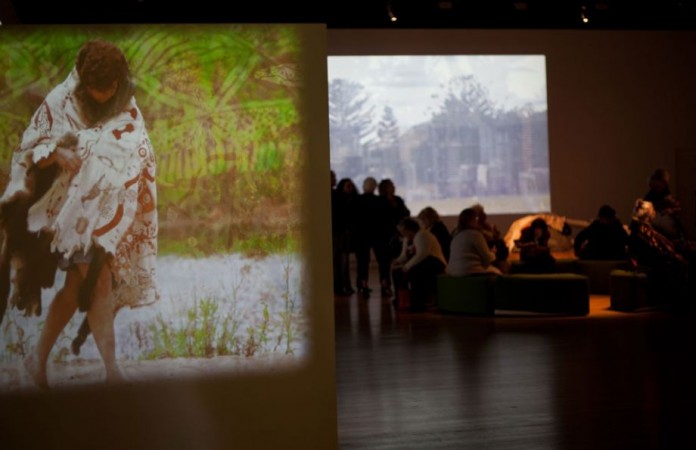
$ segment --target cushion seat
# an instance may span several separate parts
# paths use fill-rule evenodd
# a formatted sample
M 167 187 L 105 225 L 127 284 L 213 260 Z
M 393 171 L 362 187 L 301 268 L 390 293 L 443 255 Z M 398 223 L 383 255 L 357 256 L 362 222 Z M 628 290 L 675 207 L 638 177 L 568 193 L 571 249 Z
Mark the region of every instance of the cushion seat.
M 512 310 L 548 313 L 558 313 L 578 315 L 585 315 L 589 313 L 589 288 L 588 277 L 571 273 L 558 273 L 554 274 L 522 274 L 504 275 L 497 278 L 494 285 L 494 302 L 496 310 Z

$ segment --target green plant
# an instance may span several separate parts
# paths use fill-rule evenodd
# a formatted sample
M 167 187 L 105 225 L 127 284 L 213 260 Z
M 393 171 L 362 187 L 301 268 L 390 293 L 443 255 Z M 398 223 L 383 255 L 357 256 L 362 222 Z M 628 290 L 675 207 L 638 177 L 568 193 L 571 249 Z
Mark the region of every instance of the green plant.
M 286 258 L 283 269 L 284 277 L 284 289 L 282 295 L 284 303 L 284 309 L 280 314 L 282 326 L 282 331 L 279 336 L 277 344 L 280 345 L 284 336 L 286 344 L 285 353 L 288 354 L 293 354 L 292 343 L 294 339 L 295 297 L 291 288 L 291 280 L 292 266 L 289 258 Z
M 6 336 L 8 336 L 8 340 L 5 346 L 8 356 L 11 358 L 15 355 L 22 357 L 26 355 L 31 335 L 26 333 L 24 329 L 14 320 L 8 320 L 3 331 Z

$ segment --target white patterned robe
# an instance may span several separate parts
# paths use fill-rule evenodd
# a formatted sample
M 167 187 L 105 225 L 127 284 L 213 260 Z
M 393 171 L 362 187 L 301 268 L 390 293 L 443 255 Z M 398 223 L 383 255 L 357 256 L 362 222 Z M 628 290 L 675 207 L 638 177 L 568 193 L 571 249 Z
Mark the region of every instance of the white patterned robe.
M 115 306 L 138 306 L 151 303 L 158 299 L 155 277 L 158 226 L 156 205 L 155 158 L 141 113 L 132 97 L 120 113 L 104 122 L 88 127 L 81 118 L 74 91 L 78 83 L 78 74 L 74 69 L 64 82 L 51 91 L 34 115 L 12 160 L 11 179 L 0 201 L 9 201 L 17 192 L 26 191 L 26 170 L 55 151 L 57 142 L 69 131 L 78 137 L 77 152 L 83 161 L 79 172 L 72 177 L 67 171 L 61 171 L 49 191 L 30 208 L 28 216 L 28 229 L 33 232 L 47 230 L 53 233 L 52 250 L 69 257 L 75 252 L 86 251 L 95 243 L 112 255 L 111 268 L 115 282 L 113 292 Z

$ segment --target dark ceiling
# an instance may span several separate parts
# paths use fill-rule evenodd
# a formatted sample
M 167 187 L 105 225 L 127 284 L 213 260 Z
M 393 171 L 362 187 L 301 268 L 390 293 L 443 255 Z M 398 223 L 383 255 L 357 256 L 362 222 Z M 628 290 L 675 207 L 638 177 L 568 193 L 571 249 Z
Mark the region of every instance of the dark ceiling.
M 5 24 L 112 23 L 231 23 L 235 22 L 326 23 L 329 28 L 457 28 L 570 29 L 696 29 L 696 0 L 601 0 L 595 1 L 565 0 L 357 0 L 324 2 L 301 0 L 243 0 L 196 0 L 186 2 L 175 0 L 0 0 L 0 19 Z

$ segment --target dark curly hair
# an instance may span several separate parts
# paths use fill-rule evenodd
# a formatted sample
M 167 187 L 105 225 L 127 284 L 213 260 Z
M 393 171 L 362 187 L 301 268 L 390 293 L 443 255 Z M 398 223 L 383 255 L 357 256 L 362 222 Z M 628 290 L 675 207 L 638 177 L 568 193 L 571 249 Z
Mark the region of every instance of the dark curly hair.
M 76 65 L 77 71 L 81 81 L 85 86 L 99 90 L 104 90 L 110 87 L 116 81 L 120 84 L 124 84 L 126 80 L 130 79 L 130 70 L 124 54 L 116 45 L 108 42 L 97 40 L 93 40 L 85 43 L 80 50 L 77 57 Z
M 128 63 L 122 51 L 115 45 L 106 41 L 93 40 L 85 43 L 79 51 L 76 62 L 76 68 L 79 78 L 79 83 L 75 90 L 75 94 L 80 105 L 83 117 L 90 126 L 98 122 L 107 120 L 121 112 L 125 108 L 134 92 L 134 87 Z M 117 81 L 117 89 L 114 95 L 106 102 L 100 103 L 92 98 L 87 89 L 93 88 L 101 92 L 112 87 Z

